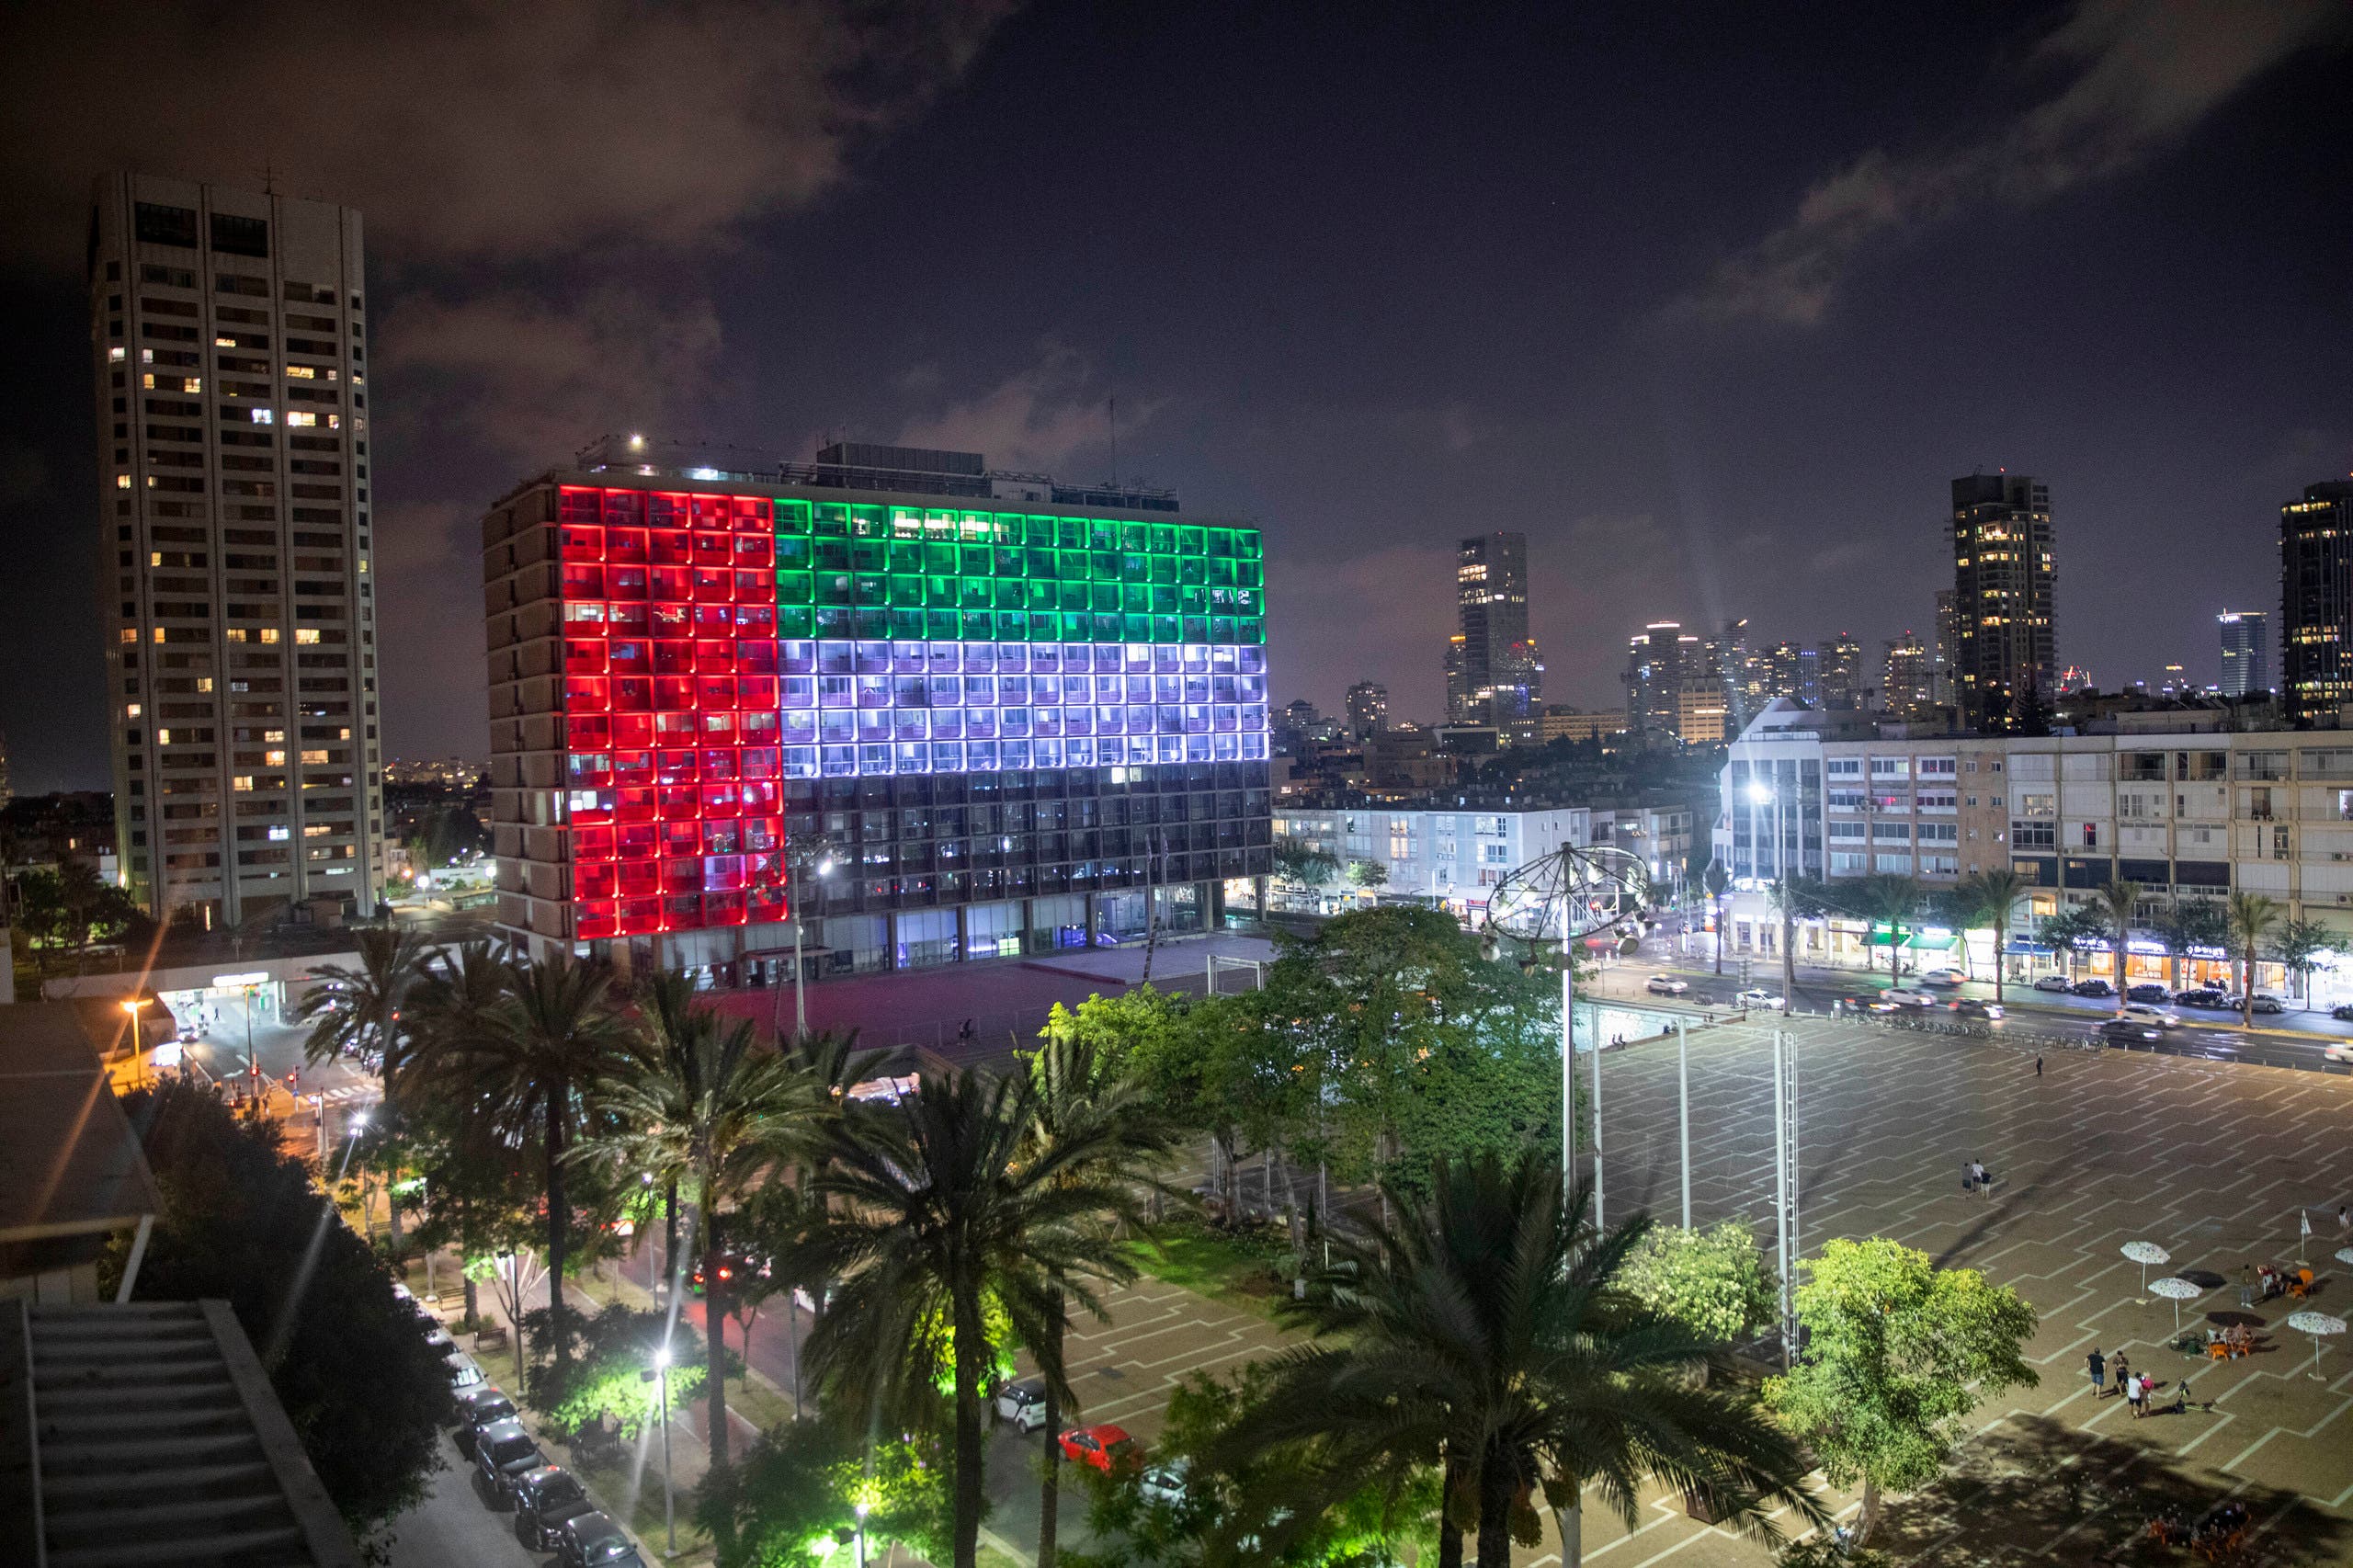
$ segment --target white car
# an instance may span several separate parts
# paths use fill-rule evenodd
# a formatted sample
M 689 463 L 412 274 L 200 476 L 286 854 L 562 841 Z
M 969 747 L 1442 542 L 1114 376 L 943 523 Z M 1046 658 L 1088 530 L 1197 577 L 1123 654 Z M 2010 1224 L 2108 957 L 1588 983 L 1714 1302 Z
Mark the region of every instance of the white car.
M 1933 994 L 1918 989 L 1891 988 L 1881 993 L 1881 999 L 1899 1006 L 1923 1009 L 1939 1007 L 1943 1004 Z
M 1777 1010 L 1784 1007 L 1785 1000 L 1779 994 L 1761 988 L 1752 988 L 1739 993 L 1735 999 L 1737 1004 L 1745 1008 Z
M 2325 1061 L 2353 1065 L 2353 1042 L 2339 1041 L 2326 1046 L 2324 1051 Z
M 995 1401 L 995 1412 L 1000 1421 L 1009 1423 L 1025 1435 L 1041 1428 L 1046 1422 L 1045 1388 L 1042 1379 L 1031 1377 L 1006 1383 L 999 1390 Z
M 452 1350 L 443 1358 L 451 1383 L 453 1392 L 461 1393 L 486 1381 L 485 1375 L 479 1364 L 468 1354 L 460 1350 Z
M 2121 1017 L 2168 1029 L 2178 1027 L 2181 1021 L 2178 1015 L 2168 1009 L 2151 1004 L 2128 1004 L 2121 1010 Z
M 1188 1461 L 1180 1456 L 1166 1463 L 1148 1466 L 1141 1474 L 1139 1485 L 1141 1494 L 1147 1503 L 1174 1507 L 1181 1506 L 1185 1500 Z
M 1920 973 L 1917 980 L 1921 985 L 1946 988 L 1957 987 L 1966 983 L 1969 977 L 1962 971 L 1951 969 L 1938 969 Z
M 1688 993 L 1691 985 L 1687 982 L 1667 974 L 1654 974 L 1645 981 L 1645 989 L 1650 994 L 1666 995 L 1681 995 Z

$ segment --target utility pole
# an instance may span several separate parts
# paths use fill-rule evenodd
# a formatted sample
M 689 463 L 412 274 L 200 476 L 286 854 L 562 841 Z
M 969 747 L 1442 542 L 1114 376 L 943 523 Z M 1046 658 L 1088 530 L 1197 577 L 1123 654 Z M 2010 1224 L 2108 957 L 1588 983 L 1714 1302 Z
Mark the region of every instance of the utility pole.
M 1688 1033 L 1685 1020 L 1679 1017 L 1677 1020 L 1677 1033 L 1678 1045 L 1678 1094 L 1681 1161 L 1681 1225 L 1687 1232 L 1692 1225 L 1690 1131 L 1688 1089 Z
M 1601 1096 L 1601 1042 L 1598 1032 L 1597 1008 L 1594 1017 L 1594 1044 L 1591 1053 L 1591 1094 L 1595 1122 L 1593 1144 L 1595 1229 L 1599 1232 L 1604 1226 L 1604 1198 Z

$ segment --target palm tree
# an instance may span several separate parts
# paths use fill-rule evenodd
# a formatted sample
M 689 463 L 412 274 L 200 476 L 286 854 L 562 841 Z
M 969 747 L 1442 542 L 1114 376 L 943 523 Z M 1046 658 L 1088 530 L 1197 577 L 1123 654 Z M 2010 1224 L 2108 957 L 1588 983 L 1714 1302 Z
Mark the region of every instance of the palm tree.
M 1720 861 L 1711 858 L 1702 872 L 1702 884 L 1710 900 L 1715 926 L 1715 974 L 1722 976 L 1726 920 L 1724 902 L 1731 881 L 1729 872 Z
M 390 1131 L 398 1123 L 398 1091 L 405 1075 L 407 1046 L 413 1032 L 404 1027 L 403 1007 L 425 972 L 427 952 L 415 927 L 386 927 L 361 929 L 357 936 L 358 968 L 328 964 L 315 971 L 320 983 L 298 1005 L 294 1017 L 313 1026 L 304 1043 L 305 1060 L 313 1064 L 347 1051 L 363 1054 L 370 1049 L 380 1052 L 382 1103 L 377 1117 L 378 1128 Z M 392 1252 L 397 1257 L 401 1247 L 400 1206 L 388 1186 L 389 1232 Z
M 401 1010 L 412 1075 L 428 1082 L 442 1073 L 445 1061 L 484 1034 L 507 994 L 512 972 L 490 941 L 476 938 L 424 957 Z M 460 1139 L 476 1137 L 489 1131 L 479 1127 L 471 1105 L 453 1106 L 453 1128 Z M 467 1323 L 478 1319 L 478 1282 L 461 1270 Z M 462 1252 L 466 1232 L 460 1195 L 460 1224 L 456 1228 Z
M 724 1305 L 721 1283 L 720 1209 L 743 1197 L 807 1132 L 815 1107 L 805 1080 L 788 1057 L 757 1048 L 758 1028 L 749 1018 L 726 1026 L 710 1008 L 695 1006 L 692 979 L 676 971 L 655 977 L 640 994 L 641 1054 L 620 1073 L 600 1078 L 592 1087 L 603 1127 L 584 1136 L 571 1153 L 574 1160 L 604 1162 L 621 1173 L 644 1173 L 688 1188 L 699 1223 L 705 1298 L 710 1465 L 714 1472 L 727 1468 L 729 1445 L 724 1391 Z M 683 1282 L 683 1259 L 673 1262 L 673 1301 Z
M 565 1182 L 567 1151 L 586 1119 L 585 1091 L 612 1080 L 630 1059 L 628 1032 L 612 1006 L 607 975 L 564 953 L 534 964 L 510 967 L 507 994 L 477 1034 L 454 1041 L 439 1053 L 440 1071 L 458 1091 L 479 1096 L 496 1122 L 518 1137 L 538 1131 L 544 1153 L 548 1278 L 554 1358 L 560 1371 L 570 1364 L 569 1337 L 563 1327 L 563 1287 L 572 1215 Z
M 1039 1162 L 1072 1143 L 1092 1152 L 1084 1163 L 1064 1164 L 1059 1181 L 1066 1185 L 1099 1179 L 1131 1184 L 1140 1170 L 1165 1158 L 1171 1145 L 1168 1134 L 1145 1109 L 1143 1085 L 1131 1074 L 1115 1074 L 1093 1042 L 1068 1033 L 1050 1039 L 1030 1061 L 1029 1073 L 1034 1090 L 1032 1116 L 1022 1142 L 1020 1159 L 1026 1164 Z M 1049 1437 L 1042 1489 L 1037 1568 L 1053 1568 L 1057 1548 L 1060 1445 Z M 1040 1364 L 1059 1369 L 1063 1365 L 1063 1341 L 1068 1324 L 1068 1301 L 1063 1290 L 1052 1289 L 1042 1329 L 1053 1343 L 1037 1352 Z M 1077 1403 L 1060 1371 L 1045 1379 L 1044 1430 L 1058 1437 L 1063 1405 Z
M 1988 925 L 1994 935 L 1995 1005 L 2002 1005 L 2006 951 L 2012 915 L 2018 903 L 2027 896 L 2036 882 L 2010 868 L 1998 868 L 1972 878 L 1963 890 L 1975 913 L 1973 918 Z
M 1341 1245 L 1306 1300 L 1282 1308 L 1317 1338 L 1273 1361 L 1273 1388 L 1235 1426 L 1235 1458 L 1278 1450 L 1302 1459 L 1290 1474 L 1328 1477 L 1337 1490 L 1434 1464 L 1443 1475 L 1438 1563 L 1461 1563 L 1462 1529 L 1475 1528 L 1477 1568 L 1506 1568 L 1514 1519 L 1539 1488 L 1556 1504 L 1565 1564 L 1579 1561 L 1582 1487 L 1590 1481 L 1632 1528 L 1642 1483 L 1664 1480 L 1759 1540 L 1775 1538 L 1765 1509 L 1777 1504 L 1818 1525 L 1826 1516 L 1802 1483 L 1809 1461 L 1734 1380 L 1694 1374 L 1728 1369 L 1727 1347 L 1643 1308 L 1620 1285 L 1622 1266 L 1651 1223 L 1639 1215 L 1603 1233 L 1591 1227 L 1585 1183 L 1564 1197 L 1558 1169 L 1543 1155 L 1526 1155 L 1508 1166 L 1491 1157 L 1437 1169 L 1427 1199 L 1395 1194 L 1396 1220 Z
M 894 1105 L 854 1105 L 829 1131 L 811 1194 L 830 1202 L 804 1235 L 792 1267 L 834 1282 L 834 1303 L 812 1331 L 805 1348 L 811 1372 L 845 1415 L 858 1422 L 935 1417 L 942 1391 L 949 1393 L 953 1422 L 952 1568 L 973 1568 L 983 1497 L 983 1406 L 984 1376 L 1007 1331 L 1031 1347 L 1050 1382 L 1066 1379 L 1049 1324 L 1066 1299 L 1091 1313 L 1102 1311 L 1095 1285 L 1133 1279 L 1137 1270 L 1117 1229 L 1142 1225 L 1139 1186 L 1113 1176 L 1104 1145 L 1126 1135 L 1108 1123 L 1031 1151 L 1027 1142 L 1038 1112 L 1038 1090 L 1027 1074 L 994 1079 L 961 1073 L 921 1077 L 915 1093 Z
M 2097 890 L 2096 907 L 2105 917 L 2109 931 L 2112 934 L 2118 1013 L 2120 1017 L 2125 1004 L 2128 986 L 2126 966 L 2130 932 L 2141 891 L 2137 881 L 2123 880 L 2109 880 Z
M 1893 874 L 1877 874 L 1862 880 L 1854 893 L 1859 912 L 1870 925 L 1866 934 L 1867 973 L 1870 966 L 1870 936 L 1882 921 L 1888 926 L 1892 984 L 1900 978 L 1900 951 L 1904 925 L 1919 907 L 1922 897 L 1920 885 L 1910 877 Z
M 2242 953 L 2245 978 L 2242 989 L 2243 1026 L 2251 1028 L 2257 949 L 2278 926 L 2285 915 L 2281 906 L 2268 896 L 2241 890 L 2233 892 L 2228 898 L 2227 919 L 2233 943 Z

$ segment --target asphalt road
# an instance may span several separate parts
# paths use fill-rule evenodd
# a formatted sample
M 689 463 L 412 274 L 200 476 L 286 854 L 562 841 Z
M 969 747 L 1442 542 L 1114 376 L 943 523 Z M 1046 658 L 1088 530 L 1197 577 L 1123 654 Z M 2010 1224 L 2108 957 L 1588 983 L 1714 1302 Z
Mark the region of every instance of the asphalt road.
M 2331 1040 L 2353 1040 L 2353 1026 L 2330 1018 L 2325 1013 L 2291 1011 L 2272 1027 L 2242 1028 L 2234 1014 L 2176 1007 L 2182 1022 L 2156 1043 L 2131 1047 L 2174 1054 L 2345 1073 L 2353 1069 L 2325 1061 L 2325 1051 Z M 1715 974 L 1712 956 L 1677 954 L 1674 938 L 1652 938 L 1639 956 L 1620 959 L 1606 966 L 1587 987 L 1596 995 L 1643 1001 L 1656 1007 L 1724 1011 L 1742 988 L 1736 959 L 1727 955 L 1723 975 Z M 2116 1013 L 2116 999 L 2082 997 L 2013 984 L 2004 986 L 2005 1019 L 1991 1028 L 1995 1032 L 2082 1036 Z M 1793 1005 L 1802 1012 L 1826 1012 L 1840 999 L 1867 1000 L 1889 985 L 1887 973 L 1800 966 Z M 1650 996 L 1643 986 L 1653 973 L 1669 973 L 1688 982 L 1692 989 L 1680 997 Z M 1753 959 L 1750 984 L 1779 994 L 1782 981 L 1779 963 Z M 1937 989 L 1939 996 L 1993 1000 L 1995 988 L 1989 982 Z M 1693 937 L 1693 947 L 1702 947 L 1706 938 Z

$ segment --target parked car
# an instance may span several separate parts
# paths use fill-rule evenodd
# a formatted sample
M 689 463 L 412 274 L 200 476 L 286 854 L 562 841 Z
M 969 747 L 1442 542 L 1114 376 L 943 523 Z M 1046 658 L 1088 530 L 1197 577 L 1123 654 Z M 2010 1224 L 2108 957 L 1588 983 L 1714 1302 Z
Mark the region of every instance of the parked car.
M 2143 1003 L 2128 1003 L 2121 1011 L 2122 1017 L 2154 1025 L 2162 1029 L 2169 1029 L 2177 1027 L 2181 1021 L 2178 1015 L 2164 1007 Z
M 557 1466 L 546 1465 L 525 1472 L 514 1480 L 517 1538 L 528 1548 L 538 1551 L 555 1549 L 563 1525 L 573 1518 L 596 1509 L 575 1475 Z
M 2069 989 L 2073 994 L 2088 997 L 2113 997 L 2116 994 L 2114 986 L 2107 981 L 2094 977 L 2076 981 Z
M 561 1528 L 556 1547 L 558 1562 L 563 1568 L 642 1568 L 642 1562 L 627 1532 L 607 1514 L 593 1510 L 570 1518 Z
M 1174 1507 L 1181 1506 L 1185 1500 L 1188 1461 L 1181 1457 L 1168 1462 L 1146 1467 L 1140 1479 L 1140 1490 L 1146 1502 Z
M 1922 990 L 1893 987 L 1881 993 L 1881 999 L 1899 1006 L 1926 1009 L 1942 1006 L 1941 1000 L 1930 993 Z
M 1781 1009 L 1785 1005 L 1785 999 L 1778 993 L 1762 988 L 1751 988 L 1738 993 L 1734 1001 L 1741 1006 L 1746 1008 L 1772 1010 Z
M 2159 983 L 2143 982 L 2130 985 L 2125 994 L 2127 1000 L 2132 1002 L 2163 1005 L 2171 999 L 2165 986 Z
M 486 1380 L 483 1370 L 474 1359 L 465 1352 L 453 1349 L 443 1357 L 450 1380 L 453 1392 L 462 1392 L 469 1389 L 483 1384 Z
M 1645 988 L 1649 994 L 1665 995 L 1681 995 L 1688 993 L 1691 985 L 1687 982 L 1667 974 L 1654 974 L 1647 978 Z
M 2342 1021 L 2353 1021 L 2353 1004 L 2338 1004 L 2331 1009 L 2331 1017 Z
M 2251 1012 L 2259 1015 L 2277 1015 L 2284 1013 L 2286 1006 L 2284 1000 L 2272 994 L 2257 992 L 2253 994 Z M 2234 994 L 2225 998 L 2224 1006 L 2233 1011 L 2248 1011 L 2245 998 L 2241 994 Z
M 1950 1008 L 1958 1017 L 1998 1022 L 2005 1017 L 2005 1009 L 2001 1004 L 1970 998 L 1959 998 L 1950 1003 Z
M 1036 1431 L 1045 1424 L 1046 1388 L 1041 1378 L 1032 1377 L 1007 1382 L 999 1389 L 994 1406 L 999 1422 L 1008 1422 L 1024 1435 Z
M 2157 1040 L 2164 1032 L 2157 1027 L 2141 1020 L 2119 1017 L 2106 1020 L 2096 1027 L 2095 1036 L 2102 1040 L 2127 1043 Z
M 2037 978 L 2032 982 L 2032 989 L 2040 992 L 2064 994 L 2071 990 L 2070 983 L 2062 975 L 2047 974 Z
M 2177 1005 L 2206 1009 L 2222 1009 L 2228 1004 L 2228 995 L 2222 989 L 2211 986 L 2193 986 L 2174 993 L 2170 1000 Z
M 1946 988 L 1957 987 L 1967 983 L 1969 976 L 1962 971 L 1948 968 L 1925 971 L 1916 977 L 1920 985 Z
M 493 1507 L 503 1509 L 509 1505 L 514 1480 L 525 1471 L 546 1465 L 549 1461 L 533 1438 L 511 1417 L 483 1427 L 477 1432 L 474 1455 L 476 1476 Z
M 1142 1448 L 1132 1437 L 1117 1425 L 1104 1424 L 1064 1431 L 1059 1438 L 1064 1457 L 1073 1462 L 1085 1464 L 1108 1473 L 1142 1466 Z
M 454 1438 L 461 1454 L 470 1460 L 473 1456 L 479 1433 L 486 1426 L 516 1418 L 517 1409 L 513 1403 L 494 1386 L 485 1383 L 460 1395 L 457 1402 L 459 1418 Z

